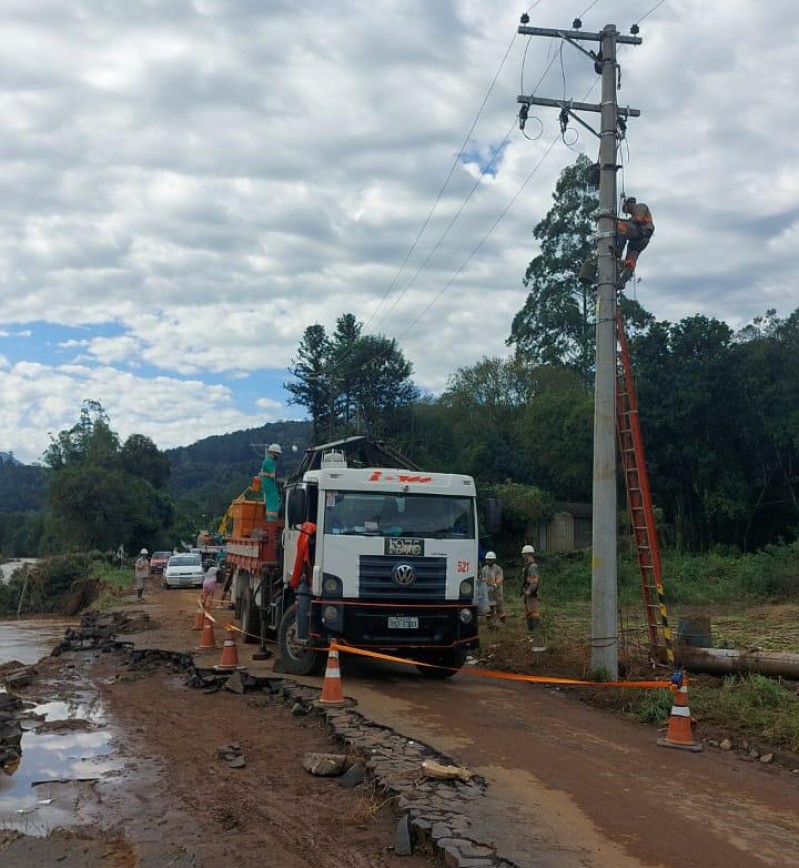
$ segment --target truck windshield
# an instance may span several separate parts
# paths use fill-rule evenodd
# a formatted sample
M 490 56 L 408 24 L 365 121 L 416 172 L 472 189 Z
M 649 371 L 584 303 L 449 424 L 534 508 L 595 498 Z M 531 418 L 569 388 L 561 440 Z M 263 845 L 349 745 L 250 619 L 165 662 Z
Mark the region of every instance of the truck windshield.
M 358 535 L 452 539 L 473 539 L 475 535 L 473 499 L 466 497 L 409 494 L 387 495 L 376 493 L 328 491 L 325 496 L 324 533 L 336 535 Z

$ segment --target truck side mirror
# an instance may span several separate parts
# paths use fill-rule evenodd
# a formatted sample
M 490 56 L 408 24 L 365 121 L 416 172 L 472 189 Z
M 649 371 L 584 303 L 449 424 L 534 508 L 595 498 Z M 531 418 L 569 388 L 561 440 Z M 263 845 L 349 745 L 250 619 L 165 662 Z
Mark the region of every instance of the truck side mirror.
M 296 487 L 291 489 L 288 495 L 287 506 L 287 522 L 289 526 L 297 526 L 302 524 L 306 520 L 307 496 L 305 489 L 300 487 Z

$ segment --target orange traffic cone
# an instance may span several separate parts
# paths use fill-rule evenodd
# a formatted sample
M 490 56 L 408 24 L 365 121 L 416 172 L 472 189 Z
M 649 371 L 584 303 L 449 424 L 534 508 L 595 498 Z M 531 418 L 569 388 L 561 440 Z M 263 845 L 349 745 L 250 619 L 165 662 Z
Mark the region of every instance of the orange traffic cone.
M 703 747 L 694 741 L 691 725 L 691 714 L 688 699 L 688 678 L 685 672 L 677 672 L 672 680 L 673 702 L 665 738 L 658 739 L 657 744 L 661 746 L 674 748 L 696 752 L 702 751 Z
M 201 631 L 203 628 L 205 617 L 205 611 L 201 601 L 198 604 L 198 610 L 196 614 L 194 625 L 192 629 L 194 631 Z
M 322 689 L 321 695 L 318 701 L 319 705 L 330 707 L 339 707 L 352 704 L 344 698 L 339 662 L 338 644 L 334 641 L 330 643 L 330 647 Z
M 214 649 L 218 647 L 215 641 L 214 628 L 213 629 L 214 619 L 205 611 L 202 633 L 198 650 L 205 650 Z
M 226 626 L 225 638 L 221 660 L 218 665 L 212 666 L 215 671 L 231 671 L 245 668 L 239 664 L 235 635 L 232 625 L 226 625 Z

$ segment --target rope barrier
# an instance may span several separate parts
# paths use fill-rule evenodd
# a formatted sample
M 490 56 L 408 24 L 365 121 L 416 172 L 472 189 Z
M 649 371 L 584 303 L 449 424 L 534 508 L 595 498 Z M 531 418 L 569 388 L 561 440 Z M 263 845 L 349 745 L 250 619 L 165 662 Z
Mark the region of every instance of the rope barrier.
M 334 640 L 329 647 L 320 646 L 314 647 L 308 646 L 306 650 L 327 653 L 332 650 L 353 655 L 406 665 L 459 672 L 463 675 L 507 681 L 514 681 L 526 683 L 550 684 L 579 687 L 642 689 L 671 689 L 671 675 L 662 680 L 601 682 L 582 679 L 510 673 L 472 667 L 466 668 L 450 667 L 368 650 L 349 645 L 342 645 Z M 262 640 L 261 636 L 246 632 L 231 622 L 225 625 L 225 629 L 277 646 L 277 642 L 273 640 Z

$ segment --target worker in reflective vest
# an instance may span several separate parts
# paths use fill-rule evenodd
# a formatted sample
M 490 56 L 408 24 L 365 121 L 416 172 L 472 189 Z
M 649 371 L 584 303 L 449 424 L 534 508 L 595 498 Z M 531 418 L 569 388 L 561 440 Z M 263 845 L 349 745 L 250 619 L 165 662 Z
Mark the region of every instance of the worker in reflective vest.
M 297 609 L 296 618 L 296 639 L 299 644 L 307 644 L 310 638 L 309 632 L 313 569 L 316 524 L 307 520 L 301 525 L 293 569 L 290 581 L 290 586 L 295 592 Z

